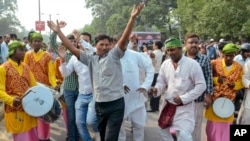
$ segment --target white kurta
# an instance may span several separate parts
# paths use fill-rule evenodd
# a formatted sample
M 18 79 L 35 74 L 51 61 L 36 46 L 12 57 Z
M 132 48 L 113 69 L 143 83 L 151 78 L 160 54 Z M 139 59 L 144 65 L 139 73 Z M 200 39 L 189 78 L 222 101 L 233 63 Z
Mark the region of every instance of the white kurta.
M 156 87 L 158 91 L 158 95 L 164 92 L 165 99 L 174 104 L 175 103 L 173 99 L 177 96 L 181 96 L 180 97 L 184 105 L 177 107 L 176 112 L 174 116 L 173 125 L 170 127 L 176 130 L 183 130 L 192 133 L 195 123 L 195 108 L 194 100 L 200 96 L 206 89 L 206 85 L 203 73 L 201 68 L 199 64 L 195 60 L 182 56 L 181 60 L 178 62 L 178 66 L 176 70 L 175 70 L 171 59 L 164 61 L 160 69 L 157 81 Z M 163 108 L 165 105 L 165 101 L 162 106 Z
M 244 69 L 244 73 L 242 79 L 243 84 L 246 89 L 245 90 L 245 96 L 242 103 L 238 116 L 237 120 L 237 124 L 250 124 L 250 87 L 249 89 L 250 83 L 250 63 L 249 61 L 245 63 Z
M 130 91 L 129 93 L 125 94 L 124 98 L 125 100 L 125 108 L 124 119 L 129 119 L 129 117 L 130 113 L 135 111 L 138 110 L 138 112 L 140 112 L 138 109 L 145 107 L 145 103 L 146 99 L 142 93 L 138 93 L 136 90 L 140 88 L 145 88 L 147 91 L 151 86 L 151 84 L 153 80 L 154 72 L 154 68 L 150 59 L 150 58 L 138 52 L 128 49 L 125 53 L 124 57 L 121 60 L 123 75 L 123 79 L 124 85 L 126 85 L 129 87 Z M 140 70 L 144 70 L 142 72 L 146 72 L 146 76 L 144 81 L 141 85 L 140 80 Z M 141 125 L 145 125 L 146 121 L 146 118 L 140 119 L 142 118 L 136 118 L 139 120 L 133 121 Z

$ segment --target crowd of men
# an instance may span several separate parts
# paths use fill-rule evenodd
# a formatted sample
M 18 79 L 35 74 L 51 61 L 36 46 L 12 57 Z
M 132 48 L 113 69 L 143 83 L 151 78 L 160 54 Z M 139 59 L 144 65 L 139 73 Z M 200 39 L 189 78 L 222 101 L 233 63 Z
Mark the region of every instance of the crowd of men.
M 143 3 L 133 7 L 126 27 L 120 36 L 112 37 L 105 34 L 99 34 L 93 40 L 91 34 L 84 32 L 80 34 L 77 30 L 66 36 L 61 31 L 67 24 L 63 21 L 48 21 L 48 26 L 53 32 L 50 37 L 50 43 L 46 45 L 41 34 L 33 31 L 20 42 L 15 34 L 6 35 L 0 37 L 2 41 L 0 51 L 1 60 L 0 73 L 0 98 L 5 104 L 4 120 L 7 131 L 13 134 L 13 141 L 50 141 L 50 124 L 41 118 L 32 116 L 26 113 L 22 106 L 22 99 L 28 89 L 41 84 L 62 92 L 64 99 L 60 101 L 62 106 L 62 113 L 65 123 L 67 134 L 66 141 L 92 141 L 126 141 L 125 121 L 131 122 L 134 141 L 144 141 L 144 130 L 147 119 L 147 112 L 153 112 L 159 111 L 158 123 L 159 127 L 159 136 L 161 141 L 201 141 L 201 131 L 203 118 L 207 118 L 206 129 L 207 141 L 230 141 L 230 125 L 234 123 L 241 124 L 249 124 L 250 118 L 249 91 L 250 83 L 250 44 L 245 42 L 239 45 L 229 41 L 220 40 L 218 44 L 212 38 L 207 45 L 203 43 L 198 35 L 193 33 L 186 34 L 183 42 L 176 38 L 169 38 L 165 42 L 154 41 L 151 49 L 144 45 L 142 51 L 138 47 L 138 40 L 135 34 L 131 34 L 133 25 L 136 17 L 144 7 Z M 233 113 L 226 117 L 222 117 L 213 110 L 213 103 L 220 98 L 227 98 L 235 105 L 235 110 L 240 112 L 236 118 Z M 148 97 L 150 102 L 150 110 L 148 111 L 146 105 Z M 57 35 L 62 43 L 57 44 Z M 94 137 L 90 136 L 90 132 L 94 133 Z M 93 47 L 90 41 L 94 41 Z

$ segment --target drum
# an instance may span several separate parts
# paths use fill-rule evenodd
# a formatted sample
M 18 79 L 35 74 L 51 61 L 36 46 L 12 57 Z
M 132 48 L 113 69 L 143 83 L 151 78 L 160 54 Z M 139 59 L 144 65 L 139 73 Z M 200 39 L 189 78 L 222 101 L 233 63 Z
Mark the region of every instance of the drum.
M 62 109 L 65 109 L 66 107 L 65 98 L 64 97 L 63 90 L 64 92 L 63 85 L 61 85 L 60 88 L 58 99 L 62 106 Z
M 22 105 L 25 112 L 31 116 L 36 117 L 40 117 L 46 121 L 47 122 L 52 122 L 58 119 L 61 114 L 61 104 L 54 98 L 53 93 L 54 91 L 51 89 L 47 87 L 41 85 L 37 85 L 37 86 L 32 87 L 26 91 L 25 95 L 22 99 Z
M 38 85 L 39 86 L 48 88 L 50 90 L 54 97 L 55 98 L 57 99 L 60 95 L 60 93 L 51 87 L 41 83 L 37 83 Z
M 40 117 L 42 119 L 46 122 L 51 123 L 52 123 L 58 119 L 59 119 L 59 118 L 62 113 L 62 107 L 59 101 L 55 99 L 54 98 L 54 102 L 52 107 L 50 111 L 45 115 Z
M 235 109 L 233 102 L 229 99 L 224 97 L 219 97 L 221 98 L 217 98 L 214 102 L 212 106 L 214 113 L 218 116 L 222 118 L 227 118 L 229 117 L 234 113 Z

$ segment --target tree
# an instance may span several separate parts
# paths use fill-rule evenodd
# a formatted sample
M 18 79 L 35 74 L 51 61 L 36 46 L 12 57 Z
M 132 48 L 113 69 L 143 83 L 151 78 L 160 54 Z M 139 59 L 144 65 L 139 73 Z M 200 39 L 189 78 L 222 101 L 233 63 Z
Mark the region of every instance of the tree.
M 110 35 L 121 33 L 125 26 L 126 26 L 127 20 L 130 16 L 130 13 L 132 9 L 132 4 L 137 4 L 142 1 L 140 0 L 133 0 L 131 4 L 131 0 L 122 0 L 124 1 L 118 0 L 85 0 L 86 2 L 86 7 L 92 9 L 92 14 L 94 17 L 94 19 L 90 26 L 92 26 L 94 30 L 95 29 L 99 29 L 99 32 L 106 33 Z M 134 30 L 141 31 L 149 31 L 163 29 L 165 28 L 164 33 L 166 30 L 165 26 L 169 24 L 167 19 L 169 19 L 168 14 L 171 9 L 171 8 L 176 7 L 176 5 L 175 0 L 170 0 L 166 2 L 166 0 L 146 0 L 146 6 L 141 13 L 136 19 Z M 99 23 L 97 25 L 97 18 Z M 103 30 L 100 30 L 100 26 L 101 28 Z
M 249 0 L 240 0 L 242 1 L 234 0 L 229 1 L 225 0 L 212 0 L 208 1 L 204 0 L 177 0 L 178 8 L 174 10 L 175 16 L 180 19 L 180 25 L 184 33 L 190 32 L 194 32 L 198 34 L 203 38 L 207 38 L 210 37 L 218 39 L 222 37 L 229 36 L 232 38 L 239 38 L 242 34 L 246 35 L 250 33 L 247 27 L 249 25 L 247 16 L 248 17 L 250 16 L 250 12 L 249 8 L 250 2 Z
M 17 9 L 17 0 L 0 0 L 0 33 L 3 34 L 12 33 L 10 32 L 17 33 L 18 31 L 19 26 L 20 28 L 20 22 L 17 18 L 15 14 L 15 13 Z

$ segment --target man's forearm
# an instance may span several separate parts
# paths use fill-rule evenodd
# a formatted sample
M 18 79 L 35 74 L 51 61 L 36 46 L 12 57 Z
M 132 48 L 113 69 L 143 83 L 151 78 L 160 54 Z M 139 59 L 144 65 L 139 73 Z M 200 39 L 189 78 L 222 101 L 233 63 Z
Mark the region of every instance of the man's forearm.
M 136 17 L 130 17 L 130 18 L 124 31 L 122 35 L 122 36 L 118 42 L 118 46 L 119 46 L 121 50 L 125 51 L 127 47 L 126 45 L 125 45 L 132 31 L 133 25 Z

